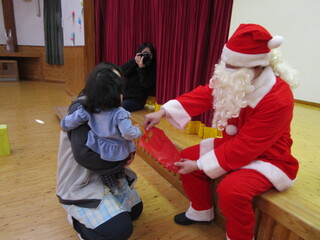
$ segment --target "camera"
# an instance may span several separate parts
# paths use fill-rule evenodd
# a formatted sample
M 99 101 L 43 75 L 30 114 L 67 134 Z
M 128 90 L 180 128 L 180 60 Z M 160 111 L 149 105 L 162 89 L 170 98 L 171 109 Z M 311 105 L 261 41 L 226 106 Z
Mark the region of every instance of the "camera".
M 144 52 L 138 55 L 139 56 L 143 57 L 143 64 L 146 64 L 144 65 L 149 66 L 151 64 L 152 60 L 150 54 L 148 52 Z

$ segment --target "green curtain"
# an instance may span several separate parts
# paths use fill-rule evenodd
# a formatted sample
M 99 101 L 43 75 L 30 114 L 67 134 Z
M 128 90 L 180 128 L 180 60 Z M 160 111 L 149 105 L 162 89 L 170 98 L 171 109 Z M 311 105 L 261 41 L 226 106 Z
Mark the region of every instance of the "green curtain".
M 46 61 L 49 64 L 64 64 L 63 43 L 63 31 L 61 21 L 62 21 L 61 4 L 61 0 L 44 0 L 44 29 L 45 39 Z

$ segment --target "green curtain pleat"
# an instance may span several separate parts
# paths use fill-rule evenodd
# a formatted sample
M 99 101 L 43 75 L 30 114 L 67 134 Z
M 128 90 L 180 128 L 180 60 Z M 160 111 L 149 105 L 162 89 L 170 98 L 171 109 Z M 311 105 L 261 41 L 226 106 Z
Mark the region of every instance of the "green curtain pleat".
M 44 28 L 45 40 L 46 62 L 49 64 L 64 64 L 63 43 L 63 31 L 61 21 L 62 21 L 61 4 L 61 0 L 44 0 Z

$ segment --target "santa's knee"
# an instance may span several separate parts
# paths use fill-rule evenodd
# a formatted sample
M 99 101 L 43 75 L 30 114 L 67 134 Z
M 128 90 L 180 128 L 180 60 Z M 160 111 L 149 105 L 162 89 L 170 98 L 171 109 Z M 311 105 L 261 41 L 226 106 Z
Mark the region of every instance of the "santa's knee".
M 244 204 L 246 204 L 250 203 L 247 198 L 246 196 L 236 184 L 231 184 L 233 183 L 226 180 L 224 178 L 219 184 L 217 188 L 218 198 L 220 207 L 222 211 L 227 210 L 235 209 Z

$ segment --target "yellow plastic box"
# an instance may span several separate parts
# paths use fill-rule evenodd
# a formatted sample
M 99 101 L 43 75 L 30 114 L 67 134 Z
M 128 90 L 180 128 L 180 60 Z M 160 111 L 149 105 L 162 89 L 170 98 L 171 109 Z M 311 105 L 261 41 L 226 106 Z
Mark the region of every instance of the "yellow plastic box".
M 3 156 L 10 155 L 11 152 L 10 149 L 8 136 L 7 125 L 5 124 L 0 124 L 0 156 Z

